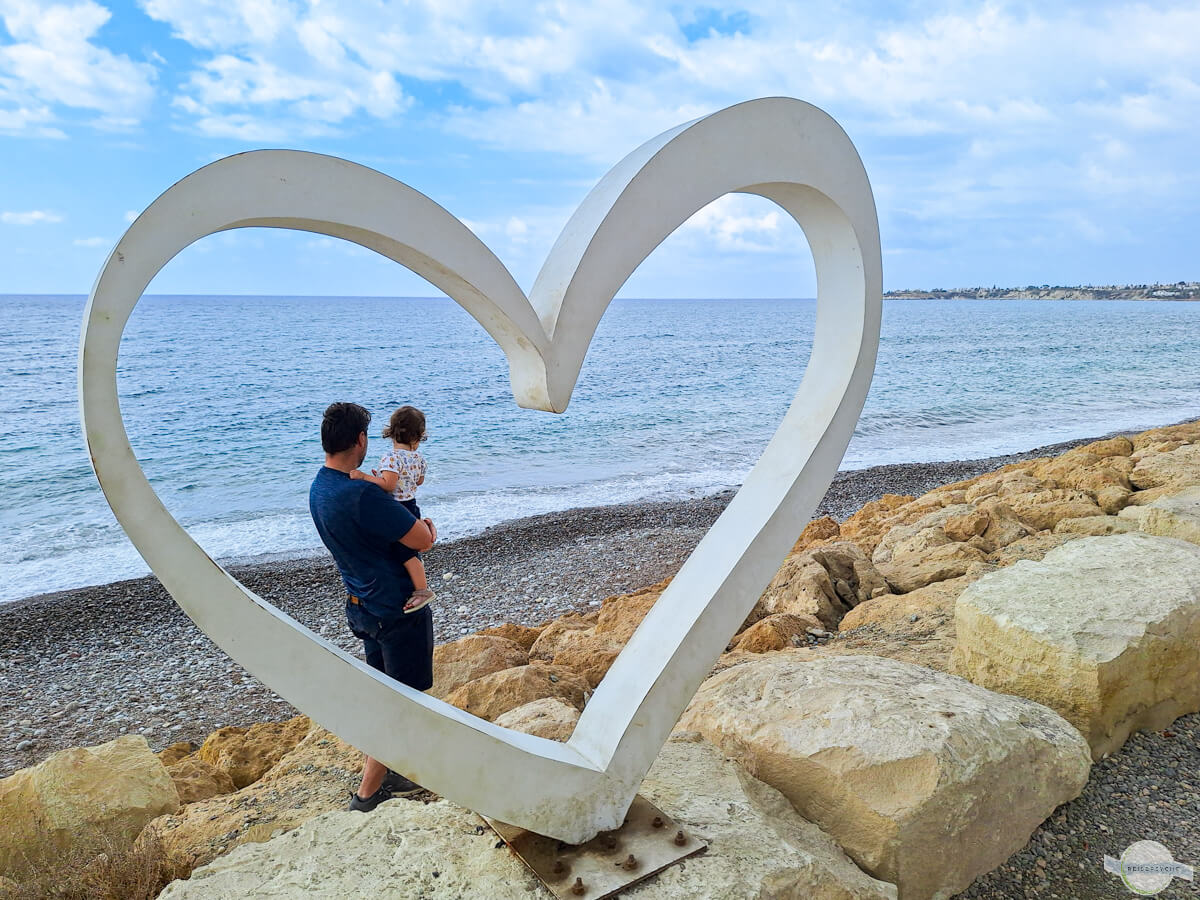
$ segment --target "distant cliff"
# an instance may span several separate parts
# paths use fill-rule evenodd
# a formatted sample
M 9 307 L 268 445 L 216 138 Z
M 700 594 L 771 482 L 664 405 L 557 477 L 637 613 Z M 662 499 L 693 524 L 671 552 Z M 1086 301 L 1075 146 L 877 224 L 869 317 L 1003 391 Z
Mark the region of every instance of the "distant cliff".
M 923 290 L 902 290 L 885 292 L 884 297 L 890 299 L 1027 299 L 1050 300 L 1200 300 L 1200 282 L 1180 282 L 1171 284 L 1108 286 L 1070 286 L 1032 285 L 1021 288 L 974 287 L 966 288 Z

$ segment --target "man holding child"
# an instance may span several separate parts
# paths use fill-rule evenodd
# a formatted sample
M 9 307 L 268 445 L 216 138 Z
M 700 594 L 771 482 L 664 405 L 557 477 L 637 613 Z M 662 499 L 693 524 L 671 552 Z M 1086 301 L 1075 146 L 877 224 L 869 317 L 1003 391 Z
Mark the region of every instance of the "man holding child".
M 437 536 L 432 521 L 418 518 L 371 482 L 350 477 L 365 459 L 370 412 L 354 403 L 335 403 L 325 410 L 320 431 L 325 460 L 310 488 L 309 509 L 322 541 L 332 554 L 348 593 L 346 613 L 351 631 L 363 641 L 367 664 L 402 683 L 422 692 L 432 686 L 433 623 L 430 608 L 412 599 L 414 587 L 405 563 L 420 551 L 430 550 Z M 361 785 L 350 801 L 350 810 L 369 811 L 396 794 L 413 792 L 421 788 L 368 755 L 365 759 Z

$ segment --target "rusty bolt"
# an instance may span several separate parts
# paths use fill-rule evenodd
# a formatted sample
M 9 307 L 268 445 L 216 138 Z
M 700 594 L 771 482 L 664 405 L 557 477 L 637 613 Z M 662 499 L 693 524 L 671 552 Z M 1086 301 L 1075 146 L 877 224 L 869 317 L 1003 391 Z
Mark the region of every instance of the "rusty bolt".
M 578 877 L 571 889 L 574 895 L 581 896 L 585 893 L 585 886 L 580 877 Z
M 565 864 L 560 860 L 556 860 L 553 866 L 553 874 L 562 874 L 565 872 L 566 868 Z
M 662 828 L 664 824 L 663 819 L 659 816 L 655 816 L 652 822 L 652 827 L 656 828 Z
M 631 871 L 637 867 L 637 862 L 635 857 L 633 854 L 629 854 L 622 866 L 627 871 Z
M 679 846 L 684 846 L 687 842 L 687 838 L 682 830 L 678 830 L 676 835 L 674 839 L 674 843 Z

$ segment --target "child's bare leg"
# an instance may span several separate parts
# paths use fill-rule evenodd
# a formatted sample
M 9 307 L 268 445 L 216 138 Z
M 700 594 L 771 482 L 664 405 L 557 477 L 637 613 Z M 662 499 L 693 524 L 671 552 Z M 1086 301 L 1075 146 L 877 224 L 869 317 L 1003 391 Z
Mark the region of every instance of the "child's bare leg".
M 415 556 L 404 563 L 405 569 L 413 583 L 414 590 L 409 601 L 405 606 L 404 613 L 414 612 L 429 604 L 435 597 L 434 592 L 429 589 L 423 564 L 419 557 Z
M 428 589 L 427 579 L 424 566 L 422 560 L 417 556 L 413 556 L 404 563 L 404 567 L 412 582 L 415 590 L 424 590 Z

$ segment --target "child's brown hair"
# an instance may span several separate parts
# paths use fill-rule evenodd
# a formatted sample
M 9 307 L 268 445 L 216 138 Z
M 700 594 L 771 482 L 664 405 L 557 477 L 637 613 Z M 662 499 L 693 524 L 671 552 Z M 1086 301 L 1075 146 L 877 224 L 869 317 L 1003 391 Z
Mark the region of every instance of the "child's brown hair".
M 382 436 L 399 444 L 414 444 L 426 440 L 426 421 L 423 412 L 409 405 L 405 405 L 395 410 L 391 416 L 388 424 L 382 432 Z

